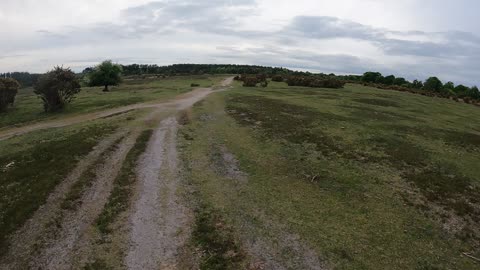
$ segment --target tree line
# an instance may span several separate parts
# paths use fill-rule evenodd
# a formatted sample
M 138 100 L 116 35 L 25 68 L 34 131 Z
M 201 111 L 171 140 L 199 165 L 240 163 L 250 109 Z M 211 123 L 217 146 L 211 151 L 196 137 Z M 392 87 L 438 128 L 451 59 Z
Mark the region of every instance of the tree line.
M 456 99 L 457 100 L 460 98 L 467 102 L 480 100 L 480 92 L 477 86 L 468 87 L 462 84 L 456 85 L 451 81 L 444 83 L 437 77 L 432 76 L 423 81 L 417 80 L 409 81 L 401 77 L 396 77 L 393 75 L 384 76 L 378 72 L 367 72 L 360 76 L 344 76 L 343 80 L 347 80 L 351 82 L 360 82 L 366 85 L 386 89 L 411 92 L 425 95 Z

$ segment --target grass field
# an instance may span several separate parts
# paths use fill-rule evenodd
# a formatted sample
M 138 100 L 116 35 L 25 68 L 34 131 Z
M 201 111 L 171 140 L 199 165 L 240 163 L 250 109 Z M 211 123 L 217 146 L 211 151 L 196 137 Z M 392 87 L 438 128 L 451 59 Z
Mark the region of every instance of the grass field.
M 138 103 L 167 100 L 178 95 L 192 90 L 191 84 L 194 83 L 198 84 L 202 87 L 210 87 L 222 78 L 218 76 L 179 76 L 177 77 L 142 79 L 132 79 L 126 78 L 123 84 L 117 87 L 112 87 L 109 93 L 102 92 L 103 87 L 84 87 L 80 93 L 68 107 L 62 113 L 47 113 L 43 112 L 43 106 L 41 101 L 33 92 L 33 88 L 20 89 L 16 99 L 15 106 L 9 109 L 8 113 L 4 113 L 0 114 L 0 128 L 3 128 L 14 125 L 23 125 L 29 122 L 45 119 L 52 119 L 72 115 L 108 109 Z
M 205 207 L 224 223 L 220 228 L 199 223 L 197 229 L 223 230 L 228 227 L 229 242 L 220 234 L 217 247 L 202 262 L 207 265 L 230 265 L 232 270 L 256 259 L 247 257 L 242 263 L 235 257 L 226 256 L 233 251 L 220 246 L 242 246 L 247 254 L 253 238 L 264 242 L 264 252 L 276 254 L 278 260 L 294 269 L 308 268 L 309 261 L 295 259 L 307 254 L 301 250 L 313 249 L 327 268 L 342 269 L 478 269 L 478 264 L 462 253 L 480 257 L 480 122 L 476 121 L 480 116 L 480 108 L 447 100 L 351 85 L 339 90 L 289 87 L 282 83 L 272 83 L 266 88 L 244 88 L 237 84 L 233 90 L 213 95 L 186 113 L 188 120 L 180 133 L 185 172 L 200 206 Z M 284 246 L 282 239 L 297 239 L 291 235 L 301 237 L 306 248 L 290 249 Z M 210 262 L 208 258 L 222 258 L 227 261 Z M 230 172 L 236 171 L 235 166 L 247 176 Z M 238 161 L 238 165 L 232 164 L 231 154 Z
M 478 269 L 478 263 L 466 255 L 480 257 L 480 129 L 478 107 L 446 100 L 349 84 L 343 89 L 325 89 L 294 87 L 272 82 L 267 88 L 244 88 L 235 82 L 231 90 L 214 93 L 179 115 L 178 145 L 182 186 L 178 193 L 186 199 L 192 211 L 191 234 L 188 247 L 181 251 L 185 270 L 197 265 L 202 269 L 262 269 L 262 264 L 290 269 L 317 269 L 318 265 L 326 269 Z M 60 208 L 53 218 L 60 224 L 65 217 L 83 207 L 83 197 L 97 179 L 98 170 L 132 134 L 138 134 L 119 169 L 118 176 L 112 180 L 112 191 L 105 197 L 106 205 L 91 225 L 96 245 L 94 257 L 86 266 L 101 270 L 106 265 L 122 266 L 123 250 L 116 247 L 129 241 L 121 227 L 127 224 L 135 189 L 138 160 L 148 147 L 150 138 L 159 121 L 176 111 L 161 111 L 153 118 L 145 118 L 151 110 L 143 109 L 70 126 L 37 131 L 0 141 L 0 255 L 9 250 L 10 236 L 30 218 L 72 171 L 84 161 L 81 172 L 62 194 Z M 85 88 L 64 114 L 43 114 L 39 100 L 26 90 L 18 96 L 16 107 L 0 117 L 0 126 L 25 125 L 34 121 L 68 116 L 141 102 L 168 100 L 191 89 L 190 83 L 199 83 L 203 88 L 216 84 L 224 77 L 199 76 L 159 79 L 129 80 L 105 94 L 99 88 Z

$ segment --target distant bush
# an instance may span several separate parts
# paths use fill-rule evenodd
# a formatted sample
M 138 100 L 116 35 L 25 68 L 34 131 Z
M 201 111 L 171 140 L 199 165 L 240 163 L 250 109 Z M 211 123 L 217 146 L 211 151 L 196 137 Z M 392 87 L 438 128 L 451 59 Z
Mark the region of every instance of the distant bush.
M 272 77 L 272 81 L 277 82 L 283 82 L 284 80 L 283 76 L 279 75 L 275 75 Z
M 75 73 L 68 68 L 56 67 L 54 69 L 41 76 L 34 87 L 34 93 L 38 95 L 43 101 L 45 112 L 53 112 L 61 110 L 65 107 L 65 105 L 71 102 L 76 94 L 80 92 L 80 85 Z
M 258 78 L 252 77 L 248 77 L 243 80 L 243 86 L 246 87 L 257 87 L 255 86 L 259 83 L 257 79 Z
M 15 100 L 15 97 L 18 92 L 20 85 L 18 81 L 14 79 L 10 78 L 0 78 L 0 112 L 4 112 L 10 104 L 12 106 Z
M 265 80 L 261 82 L 260 81 L 260 86 L 264 88 L 268 87 L 268 82 L 269 81 Z
M 199 87 L 200 85 L 201 84 L 193 83 L 192 82 L 191 87 Z
M 332 77 L 322 78 L 318 78 L 311 76 L 289 76 L 286 81 L 289 86 L 302 86 L 306 87 L 325 88 L 343 88 L 346 82 L 338 80 L 336 78 Z

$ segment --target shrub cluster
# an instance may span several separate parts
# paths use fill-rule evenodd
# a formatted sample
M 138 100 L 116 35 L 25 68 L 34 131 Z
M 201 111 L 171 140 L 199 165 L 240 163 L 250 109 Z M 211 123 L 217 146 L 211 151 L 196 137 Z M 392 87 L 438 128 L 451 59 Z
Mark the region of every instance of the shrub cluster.
M 284 77 L 280 75 L 276 75 L 272 76 L 272 81 L 277 82 L 282 82 L 284 81 Z
M 267 87 L 268 85 L 268 79 L 266 74 L 262 74 L 250 75 L 242 74 L 241 76 L 237 76 L 233 79 L 235 80 L 244 82 L 243 83 L 243 86 L 246 87 L 256 87 L 259 83 L 261 87 Z
M 13 105 L 14 101 L 15 101 L 15 97 L 18 92 L 20 85 L 15 79 L 9 78 L 0 78 L 0 112 L 2 112 L 6 110 L 9 105 Z
M 80 84 L 74 72 L 68 68 L 56 67 L 54 69 L 41 76 L 34 87 L 34 93 L 38 95 L 43 101 L 45 112 L 53 112 L 61 110 L 65 107 L 65 105 L 71 102 L 76 94 L 80 92 Z
M 306 87 L 325 88 L 336 88 L 334 89 L 343 88 L 345 84 L 344 80 L 343 82 L 333 77 L 319 78 L 311 76 L 289 76 L 286 81 L 289 86 L 302 86 Z

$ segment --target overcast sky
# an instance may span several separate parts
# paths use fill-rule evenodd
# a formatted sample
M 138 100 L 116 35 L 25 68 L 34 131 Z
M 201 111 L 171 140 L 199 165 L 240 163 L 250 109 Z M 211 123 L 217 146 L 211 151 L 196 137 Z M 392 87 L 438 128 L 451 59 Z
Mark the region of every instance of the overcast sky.
M 435 74 L 445 81 L 449 80 L 470 85 L 480 85 L 480 20 L 478 16 L 480 1 L 474 0 L 257 0 L 160 0 L 0 0 L 0 72 L 13 71 L 44 72 L 56 65 L 68 66 L 78 71 L 107 58 L 124 64 L 133 63 L 153 63 L 162 65 L 177 63 L 229 63 L 271 65 L 318 72 L 350 73 L 357 74 L 370 70 L 407 77 L 423 79 Z

